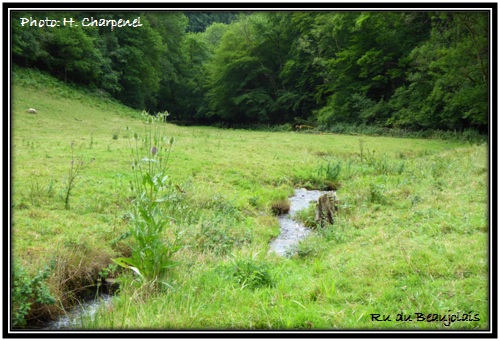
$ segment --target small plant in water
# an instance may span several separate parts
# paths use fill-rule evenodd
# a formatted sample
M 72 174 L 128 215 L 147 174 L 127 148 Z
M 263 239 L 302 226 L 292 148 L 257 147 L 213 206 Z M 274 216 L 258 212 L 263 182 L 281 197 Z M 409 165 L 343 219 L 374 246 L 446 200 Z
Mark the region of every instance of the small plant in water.
M 313 229 L 317 228 L 318 224 L 315 218 L 316 210 L 316 205 L 317 204 L 313 203 L 308 206 L 308 207 L 301 210 L 296 213 L 295 218 L 297 220 L 301 222 L 307 227 Z
M 280 199 L 282 200 L 276 200 L 272 202 L 271 206 L 271 210 L 274 215 L 280 215 L 288 213 L 290 209 L 290 204 L 289 200 L 285 199 Z

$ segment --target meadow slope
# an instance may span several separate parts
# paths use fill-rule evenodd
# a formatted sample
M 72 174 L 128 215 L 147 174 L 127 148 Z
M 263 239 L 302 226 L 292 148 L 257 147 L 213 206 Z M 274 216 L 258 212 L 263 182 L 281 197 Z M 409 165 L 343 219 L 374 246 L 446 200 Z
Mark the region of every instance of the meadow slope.
M 168 170 L 175 194 L 167 203 L 170 221 L 166 237 L 177 235 L 183 247 L 174 257 L 180 263 L 169 273 L 164 290 L 151 291 L 137 286 L 131 272 L 118 273 L 110 259 L 130 254 L 129 212 L 133 198 L 129 185 L 133 177 L 131 148 L 134 144 L 134 134 L 146 135 L 143 115 L 98 95 L 76 90 L 34 71 L 16 70 L 12 96 L 12 206 L 11 245 L 14 264 L 25 271 L 27 282 L 48 265 L 45 290 L 56 299 L 53 304 L 32 303 L 27 319 L 32 323 L 59 314 L 100 277 L 122 275 L 121 291 L 111 306 L 99 312 L 94 320 L 85 321 L 84 328 L 101 329 L 483 329 L 488 328 L 488 147 L 462 141 L 411 139 L 349 135 L 251 131 L 205 127 L 183 127 L 164 122 L 166 137 L 175 139 Z M 335 186 L 341 203 L 335 224 L 314 232 L 285 258 L 268 253 L 268 242 L 279 234 L 279 224 L 271 209 L 272 202 L 289 197 L 297 187 L 325 188 Z M 72 185 L 68 207 L 64 204 L 72 162 L 84 166 Z M 451 314 L 467 315 L 464 321 L 427 321 L 417 314 L 438 314 L 449 320 Z M 376 321 L 371 314 L 391 315 L 390 321 Z M 397 321 L 397 313 L 412 317 L 410 321 Z M 25 112 L 29 107 L 37 108 L 38 115 Z M 19 304 L 14 301 L 14 311 L 19 313 Z

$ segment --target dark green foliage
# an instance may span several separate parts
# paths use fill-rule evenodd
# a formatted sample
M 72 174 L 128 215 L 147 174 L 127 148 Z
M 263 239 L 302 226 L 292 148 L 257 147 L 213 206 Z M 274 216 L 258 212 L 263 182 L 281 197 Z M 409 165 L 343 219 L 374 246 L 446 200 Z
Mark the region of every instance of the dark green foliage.
M 26 325 L 26 319 L 30 311 L 33 304 L 54 304 L 55 300 L 50 291 L 45 281 L 51 275 L 54 265 L 46 266 L 34 276 L 30 276 L 21 265 L 15 263 L 12 272 L 13 279 L 12 286 L 12 325 L 15 327 L 22 327 Z
M 487 126 L 488 100 L 488 69 L 489 65 L 488 52 L 488 16 L 483 12 L 461 13 L 438 13 L 432 16 L 432 28 L 429 39 L 415 48 L 410 55 L 412 66 L 408 71 L 408 85 L 398 89 L 391 103 L 397 111 L 392 120 L 396 125 L 416 128 L 460 130 L 472 127 L 484 130 Z
M 214 23 L 223 23 L 228 24 L 238 18 L 238 12 L 186 12 L 185 14 L 189 20 L 189 24 L 187 30 L 189 32 L 204 32 L 206 29 L 208 27 Z
M 489 20 L 487 12 L 418 12 L 241 12 L 212 12 L 187 12 L 105 13 L 108 19 L 128 19 L 141 18 L 141 27 L 116 29 L 89 27 L 32 28 L 19 25 L 19 17 L 45 18 L 54 16 L 43 12 L 30 13 L 16 12 L 12 22 L 12 57 L 15 64 L 47 70 L 63 80 L 103 90 L 129 106 L 154 112 L 169 111 L 173 122 L 199 122 L 234 127 L 292 124 L 320 126 L 322 131 L 343 132 L 353 126 L 371 127 L 368 129 L 399 129 L 404 131 L 451 130 L 460 132 L 473 129 L 485 134 L 488 126 L 489 47 Z M 80 20 L 85 16 L 103 17 L 103 13 L 68 12 L 66 16 Z
M 384 125 L 390 114 L 384 100 L 391 97 L 397 87 L 405 82 L 405 69 L 408 63 L 408 55 L 414 47 L 425 37 L 426 25 L 425 13 L 421 15 L 409 13 L 363 12 L 339 13 L 329 17 L 325 15 L 320 26 L 320 35 L 333 30 L 333 37 L 334 49 L 325 49 L 323 60 L 325 78 L 328 82 L 321 88 L 323 95 L 327 95 L 326 105 L 318 111 L 320 121 L 330 124 L 338 122 L 373 124 Z
M 183 106 L 190 94 L 186 89 L 186 84 L 190 77 L 190 66 L 186 59 L 184 48 L 185 40 L 185 32 L 188 22 L 187 18 L 183 13 L 173 12 L 160 12 L 156 13 L 147 13 L 147 17 L 151 25 L 151 30 L 159 36 L 158 44 L 161 44 L 162 48 L 156 61 L 152 65 L 155 69 L 154 71 L 159 79 L 157 91 L 152 94 L 155 100 L 147 110 L 151 112 L 160 112 L 167 111 L 171 113 L 170 119 L 176 118 L 177 115 L 184 110 Z

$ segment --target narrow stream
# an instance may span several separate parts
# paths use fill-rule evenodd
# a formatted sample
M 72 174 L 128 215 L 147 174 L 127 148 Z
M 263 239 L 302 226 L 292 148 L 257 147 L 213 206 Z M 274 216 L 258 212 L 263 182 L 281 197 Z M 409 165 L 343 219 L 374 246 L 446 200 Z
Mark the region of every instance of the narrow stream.
M 69 311 L 62 315 L 56 320 L 51 322 L 42 329 L 47 330 L 57 330 L 80 329 L 82 325 L 82 320 L 85 318 L 91 318 L 98 310 L 102 306 L 111 304 L 111 300 L 113 296 L 103 293 L 96 298 L 83 302 L 79 305 L 73 308 Z
M 320 196 L 329 192 L 326 191 L 300 189 L 296 189 L 294 195 L 289 198 L 290 202 L 290 209 L 289 213 L 278 216 L 278 218 L 281 228 L 281 232 L 279 236 L 270 243 L 270 252 L 275 252 L 281 256 L 285 256 L 288 249 L 296 244 L 307 236 L 312 231 L 293 219 L 297 212 L 308 207 L 311 202 L 317 202 Z
M 297 244 L 308 235 L 312 231 L 293 219 L 297 212 L 308 207 L 311 202 L 317 202 L 320 196 L 329 192 L 325 191 L 300 189 L 296 189 L 293 196 L 289 198 L 290 202 L 290 209 L 289 213 L 277 216 L 281 227 L 281 233 L 277 238 L 270 243 L 270 252 L 274 252 L 281 256 L 285 256 L 288 249 Z M 82 319 L 92 317 L 98 310 L 101 306 L 111 304 L 112 295 L 102 293 L 99 297 L 82 303 L 63 315 L 58 319 L 49 323 L 43 330 L 53 330 L 76 329 L 81 328 Z

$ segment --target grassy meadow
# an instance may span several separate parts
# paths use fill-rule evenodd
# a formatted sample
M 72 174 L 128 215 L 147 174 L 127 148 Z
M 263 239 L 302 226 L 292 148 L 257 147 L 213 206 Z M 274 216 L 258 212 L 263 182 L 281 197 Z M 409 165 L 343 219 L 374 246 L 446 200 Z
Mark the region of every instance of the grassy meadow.
M 169 200 L 162 203 L 168 219 L 164 240 L 177 236 L 181 248 L 172 256 L 178 264 L 170 270 L 158 290 L 139 285 L 131 270 L 120 270 L 111 259 L 130 255 L 134 241 L 127 233 L 130 229 L 130 212 L 134 197 L 129 185 L 135 175 L 132 167 L 134 146 L 147 157 L 149 150 L 143 140 L 148 128 L 141 113 L 99 96 L 68 87 L 43 74 L 19 69 L 14 72 L 12 94 L 12 206 L 11 244 L 13 264 L 24 272 L 22 284 L 37 281 L 40 294 L 52 296 L 51 304 L 38 302 L 32 293 L 29 302 L 18 303 L 22 293 L 13 290 L 13 308 L 19 326 L 23 325 L 23 308 L 28 324 L 60 314 L 79 299 L 84 288 L 91 288 L 100 277 L 120 277 L 120 293 L 92 319 L 82 321 L 87 329 L 237 329 L 416 330 L 485 329 L 489 327 L 488 279 L 488 145 L 456 140 L 407 139 L 375 136 L 252 131 L 206 127 L 185 127 L 156 122 L 167 138 L 175 139 L 167 167 L 170 184 Z M 340 202 L 335 224 L 313 232 L 284 258 L 268 253 L 270 241 L 281 231 L 271 203 L 288 198 L 299 187 L 321 189 L 336 188 Z M 440 314 L 444 321 L 426 320 L 419 315 Z M 387 321 L 374 321 L 371 314 L 391 315 Z M 465 320 L 446 323 L 454 313 Z M 412 317 L 410 322 L 398 320 L 398 314 Z M 27 114 L 27 108 L 37 108 L 38 114 Z M 306 221 L 314 212 L 302 213 Z

